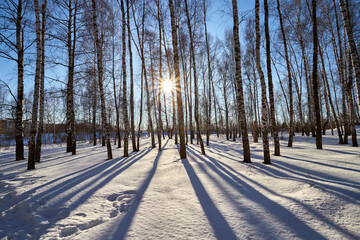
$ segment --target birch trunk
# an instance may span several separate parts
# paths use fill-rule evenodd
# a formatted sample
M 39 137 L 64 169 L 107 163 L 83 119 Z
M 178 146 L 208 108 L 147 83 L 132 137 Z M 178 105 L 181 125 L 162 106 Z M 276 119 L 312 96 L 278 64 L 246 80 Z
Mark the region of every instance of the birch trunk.
M 122 51 L 122 69 L 123 91 L 122 100 L 123 106 L 124 130 L 124 145 L 123 154 L 124 158 L 129 156 L 128 151 L 129 127 L 128 110 L 127 98 L 127 94 L 126 65 L 126 15 L 124 3 L 124 0 L 121 0 L 122 21 L 122 44 L 123 48 Z
M 358 105 L 360 109 L 360 61 L 356 45 L 353 34 L 353 30 L 351 24 L 350 17 L 350 13 L 347 5 L 346 5 L 344 0 L 339 0 L 340 8 L 343 21 L 347 37 L 349 49 L 351 56 L 352 65 L 355 78 L 355 83 L 357 91 Z
M 116 138 L 118 146 L 116 147 L 120 148 L 121 146 L 120 127 L 120 116 L 118 103 L 117 99 L 116 88 L 115 67 L 115 25 L 113 21 L 113 28 L 112 45 L 112 73 L 113 87 L 114 101 L 116 113 Z M 115 143 L 116 145 L 116 140 Z
M 46 19 L 45 14 L 47 2 L 47 0 L 45 0 L 43 5 L 42 6 L 41 14 L 42 18 L 41 37 L 41 44 L 42 48 L 41 59 L 40 80 L 40 99 L 39 120 L 38 133 L 36 141 L 35 158 L 35 162 L 40 162 L 41 155 L 42 137 L 44 129 L 44 104 L 45 96 L 44 81 L 45 75 L 44 77 L 45 69 L 45 29 Z
M 261 87 L 261 91 L 262 99 L 261 103 L 262 107 L 262 118 L 261 116 L 262 124 L 262 133 L 263 131 L 262 137 L 263 141 L 264 163 L 267 164 L 271 164 L 269 147 L 268 134 L 268 128 L 267 124 L 268 120 L 267 103 L 267 99 L 266 86 L 264 74 L 262 70 L 260 56 L 260 28 L 259 5 L 259 0 L 255 0 L 255 19 L 256 41 L 256 53 L 255 51 L 256 57 L 256 65 L 258 74 L 260 79 Z
M 206 129 L 206 145 L 209 146 L 210 135 L 211 119 L 212 98 L 211 93 L 212 95 L 212 89 L 211 85 L 212 81 L 212 71 L 210 57 L 210 48 L 208 38 L 207 27 L 206 20 L 207 22 L 206 11 L 206 0 L 203 0 L 204 20 L 205 41 L 207 57 L 208 77 L 208 103 Z
M 172 38 L 173 49 L 174 59 L 175 81 L 176 95 L 177 100 L 178 120 L 179 135 L 180 141 L 180 155 L 181 159 L 185 159 L 186 157 L 185 137 L 184 134 L 184 120 L 183 113 L 182 98 L 182 94 L 180 80 L 179 64 L 178 45 L 178 39 L 176 26 L 175 21 L 175 15 L 173 3 L 173 0 L 169 0 L 169 4 L 171 20 Z
M 161 45 L 162 41 L 161 26 L 161 15 L 160 4 L 160 0 L 158 0 L 157 3 L 158 12 L 157 13 L 159 32 L 159 75 L 158 86 L 159 84 L 158 91 L 158 97 L 157 101 L 158 109 L 158 127 L 157 131 L 158 139 L 158 150 L 161 151 L 161 146 L 162 148 L 161 141 L 161 131 L 163 127 L 161 115 L 162 114 L 161 109 L 161 93 L 162 87 L 161 87 L 163 79 L 162 78 L 162 49 Z
M 95 42 L 96 46 L 98 75 L 98 81 L 100 93 L 101 107 L 102 123 L 104 131 L 106 135 L 107 154 L 107 158 L 108 160 L 113 158 L 112 153 L 110 138 L 109 127 L 108 127 L 106 111 L 106 106 L 104 93 L 103 84 L 103 75 L 102 50 L 99 39 L 97 21 L 97 12 L 96 1 L 92 0 L 92 15 L 93 25 L 95 37 Z
M 265 27 L 266 49 L 266 54 L 267 58 L 266 59 L 267 67 L 268 87 L 269 91 L 270 109 L 270 117 L 274 139 L 274 155 L 276 156 L 280 156 L 280 147 L 278 131 L 275 116 L 275 105 L 273 89 L 272 73 L 271 68 L 271 53 L 270 36 L 269 32 L 268 13 L 268 1 L 264 0 L 265 22 Z
M 281 10 L 280 2 L 281 1 L 277 0 L 277 8 L 279 16 L 281 30 L 284 48 L 286 64 L 287 68 L 288 78 L 289 98 L 289 115 L 290 119 L 289 134 L 288 147 L 292 147 L 293 145 L 293 106 L 292 79 L 290 63 L 288 54 L 287 43 L 283 22 Z
M 313 90 L 314 106 L 315 110 L 316 130 L 316 145 L 317 149 L 322 149 L 322 143 L 321 124 L 320 109 L 318 91 L 318 75 L 317 71 L 318 59 L 318 42 L 317 25 L 316 10 L 317 12 L 316 0 L 312 0 L 312 10 L 313 32 L 313 69 L 312 76 L 313 86 Z
M 16 142 L 16 161 L 20 160 L 24 160 L 24 153 L 23 130 L 23 109 L 24 87 L 24 54 L 23 43 L 22 24 L 23 4 L 22 0 L 19 0 L 17 10 L 16 33 L 16 38 L 17 60 L 18 82 L 17 91 L 16 114 L 15 134 Z
M 41 39 L 41 32 L 40 15 L 39 2 L 38 0 L 34 0 L 35 11 L 36 23 L 36 66 L 34 84 L 34 93 L 32 111 L 32 119 L 30 132 L 29 143 L 29 148 L 28 161 L 27 170 L 35 169 L 35 141 L 37 130 L 38 109 L 39 101 L 39 90 L 41 66 L 41 56 L 42 52 Z
M 187 24 L 189 32 L 190 42 L 190 53 L 192 60 L 193 71 L 194 87 L 196 89 L 194 95 L 195 93 L 195 119 L 196 125 L 197 139 L 200 144 L 201 151 L 203 155 L 206 155 L 204 145 L 201 135 L 201 133 L 199 119 L 198 99 L 197 82 L 196 66 L 195 57 L 193 36 L 192 31 L 189 13 L 188 8 L 187 0 L 184 1 L 187 20 Z
M 244 102 L 244 97 L 242 81 L 241 70 L 241 57 L 239 35 L 239 26 L 237 0 L 232 0 L 233 14 L 233 19 L 234 23 L 233 27 L 234 49 L 235 53 L 236 71 L 235 76 L 237 83 L 237 101 L 238 111 L 240 115 L 240 121 L 242 132 L 243 151 L 244 157 L 244 162 L 249 163 L 251 162 L 249 142 L 247 129 L 246 116 Z
M 351 90 L 353 85 L 353 80 L 352 65 L 350 60 L 351 56 L 350 52 L 349 55 L 348 60 L 349 58 L 348 65 L 348 79 L 346 87 L 348 100 L 349 117 L 350 123 L 350 127 L 352 139 L 352 146 L 357 147 L 358 147 L 357 137 L 355 125 L 355 113 L 353 101 L 352 94 Z
M 135 135 L 135 122 L 134 103 L 134 87 L 133 66 L 133 60 L 131 42 L 131 36 L 130 19 L 130 15 L 129 13 L 130 9 L 130 5 L 129 0 L 126 0 L 127 6 L 127 16 L 128 44 L 129 56 L 130 76 L 130 120 L 131 118 L 130 124 L 132 147 L 133 152 L 137 151 Z M 133 2 L 133 0 L 130 1 Z

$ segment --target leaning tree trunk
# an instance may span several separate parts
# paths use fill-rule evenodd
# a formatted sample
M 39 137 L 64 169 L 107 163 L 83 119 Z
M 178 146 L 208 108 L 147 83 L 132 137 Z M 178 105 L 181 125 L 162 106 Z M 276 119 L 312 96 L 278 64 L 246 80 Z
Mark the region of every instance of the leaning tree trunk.
M 17 59 L 18 81 L 17 91 L 16 114 L 15 132 L 16 146 L 16 161 L 20 160 L 24 160 L 24 153 L 23 130 L 23 109 L 24 87 L 24 53 L 23 44 L 22 23 L 22 13 L 23 5 L 22 0 L 19 0 L 17 10 L 16 34 L 16 39 Z
M 186 157 L 186 147 L 185 145 L 184 126 L 183 108 L 182 103 L 182 94 L 180 80 L 179 63 L 178 46 L 178 42 L 177 29 L 175 21 L 175 15 L 174 11 L 173 0 L 169 0 L 169 4 L 171 20 L 172 38 L 173 49 L 174 59 L 175 83 L 177 102 L 178 120 L 177 125 L 179 130 L 180 146 L 180 155 L 181 159 L 185 159 Z
M 192 32 L 190 18 L 188 9 L 187 0 L 184 1 L 185 5 L 185 9 L 187 18 L 187 23 L 189 31 L 190 43 L 190 51 L 193 67 L 193 68 L 194 88 L 197 89 L 197 78 L 196 67 L 195 56 L 193 38 L 193 34 Z M 195 118 L 197 133 L 197 139 L 200 144 L 202 154 L 205 155 L 205 150 L 203 141 L 201 135 L 200 125 L 199 121 L 198 98 L 198 93 L 196 89 L 195 92 Z
M 107 159 L 112 159 L 112 152 L 110 138 L 109 127 L 107 122 L 106 107 L 104 92 L 103 85 L 103 72 L 102 53 L 102 49 L 101 45 L 100 45 L 98 28 L 97 23 L 97 14 L 96 1 L 92 0 L 92 18 L 95 37 L 95 41 L 97 52 L 96 50 L 97 56 L 98 80 L 99 88 L 100 92 L 101 108 L 102 121 L 104 132 L 106 135 L 107 155 Z
M 249 163 L 251 162 L 249 142 L 247 129 L 246 116 L 244 102 L 244 95 L 242 82 L 241 69 L 241 57 L 239 35 L 239 26 L 238 13 L 237 0 L 232 0 L 233 14 L 233 19 L 234 23 L 233 28 L 234 48 L 235 54 L 236 69 L 235 76 L 237 83 L 237 103 L 238 109 L 240 116 L 240 121 L 242 132 L 243 151 L 244 157 L 244 162 Z
M 38 0 L 34 0 L 35 9 L 36 23 L 36 67 L 34 85 L 34 93 L 32 111 L 32 119 L 30 132 L 29 145 L 28 163 L 27 170 L 35 169 L 35 139 L 37 131 L 38 106 L 39 102 L 39 90 L 41 66 L 41 56 L 42 52 L 41 39 L 41 34 L 40 15 L 39 2 Z
M 344 27 L 346 31 L 349 48 L 349 50 L 351 54 L 351 59 L 353 67 L 353 70 L 355 78 L 357 93 L 358 103 L 359 109 L 360 107 L 360 61 L 356 45 L 353 34 L 353 30 L 351 24 L 350 18 L 350 14 L 348 6 L 346 5 L 344 0 L 339 0 L 340 8 L 344 25 Z
M 124 130 L 124 146 L 123 155 L 124 157 L 128 157 L 128 148 L 129 130 L 129 126 L 127 96 L 127 92 L 126 71 L 126 15 L 125 11 L 124 2 L 125 1 L 121 0 L 122 21 L 122 43 L 123 47 L 122 52 L 122 65 L 123 91 L 123 96 L 122 96 L 124 124 L 125 129 Z
M 42 4 L 42 9 L 41 13 L 42 17 L 41 40 L 42 51 L 41 55 L 40 84 L 40 106 L 39 115 L 40 113 L 39 120 L 38 133 L 36 141 L 35 156 L 35 161 L 40 163 L 41 153 L 42 140 L 42 136 L 44 129 L 44 104 L 45 96 L 44 81 L 45 75 L 44 77 L 45 69 L 45 21 L 46 19 L 45 14 L 47 2 L 47 0 L 45 0 L 43 6 Z
M 292 147 L 293 145 L 293 118 L 294 120 L 293 113 L 293 102 L 292 83 L 292 79 L 290 63 L 289 57 L 288 55 L 287 42 L 284 28 L 283 23 L 282 15 L 280 7 L 280 2 L 281 1 L 277 0 L 277 8 L 279 16 L 281 30 L 284 48 L 285 57 L 287 69 L 289 85 L 289 115 L 290 119 L 289 134 L 288 147 Z
M 269 90 L 270 112 L 270 117 L 272 128 L 274 139 L 274 152 L 275 156 L 280 156 L 280 145 L 278 131 L 275 116 L 275 105 L 273 89 L 272 75 L 271 66 L 271 50 L 269 29 L 268 16 L 268 1 L 264 0 L 265 22 L 265 28 L 266 48 L 266 52 L 267 60 L 266 58 L 267 68 L 268 86 Z
M 259 8 L 259 0 L 255 0 L 255 19 L 256 41 L 256 65 L 261 84 L 261 91 L 262 99 L 261 103 L 262 107 L 262 130 L 263 134 L 262 137 L 263 141 L 264 163 L 267 164 L 271 164 L 269 147 L 268 134 L 268 128 L 267 124 L 268 120 L 267 105 L 266 86 L 264 74 L 261 67 L 260 52 L 260 29 Z

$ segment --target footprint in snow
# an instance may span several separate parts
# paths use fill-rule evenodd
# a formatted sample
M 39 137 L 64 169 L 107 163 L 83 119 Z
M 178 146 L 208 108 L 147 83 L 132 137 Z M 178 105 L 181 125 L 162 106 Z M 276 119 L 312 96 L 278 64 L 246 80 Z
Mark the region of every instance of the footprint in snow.
M 109 195 L 107 198 L 108 201 L 113 202 L 113 206 L 114 208 L 110 213 L 110 218 L 116 217 L 119 213 L 124 213 L 128 211 L 129 209 L 133 204 L 135 200 L 136 194 L 137 192 L 134 190 L 128 190 L 120 193 L 114 194 Z

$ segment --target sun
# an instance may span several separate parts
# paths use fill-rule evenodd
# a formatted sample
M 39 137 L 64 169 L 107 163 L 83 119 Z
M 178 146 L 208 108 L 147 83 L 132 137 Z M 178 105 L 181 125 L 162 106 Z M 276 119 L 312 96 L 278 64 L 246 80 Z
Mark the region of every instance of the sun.
M 162 87 L 165 93 L 171 93 L 173 86 L 172 82 L 168 80 L 165 80 L 164 82 L 163 80 Z

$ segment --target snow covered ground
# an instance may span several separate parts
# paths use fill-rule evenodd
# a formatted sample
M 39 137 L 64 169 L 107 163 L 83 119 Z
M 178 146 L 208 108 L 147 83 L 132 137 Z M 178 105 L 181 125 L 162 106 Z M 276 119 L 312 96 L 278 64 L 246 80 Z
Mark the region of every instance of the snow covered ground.
M 140 152 L 130 154 L 129 158 L 122 158 L 122 149 L 113 148 L 114 160 L 106 160 L 106 147 L 79 144 L 76 157 L 65 152 L 65 145 L 48 145 L 44 147 L 42 162 L 36 165 L 36 170 L 26 171 L 26 161 L 14 162 L 14 148 L 0 151 L 0 239 L 184 239 L 360 239 L 360 149 L 345 145 L 338 145 L 336 136 L 330 136 L 329 130 L 323 141 L 324 150 L 315 150 L 315 138 L 295 136 L 293 149 L 286 147 L 286 139 L 282 140 L 281 157 L 272 156 L 272 165 L 262 165 L 262 143 L 251 143 L 252 164 L 242 163 L 242 148 L 241 141 L 234 142 L 212 136 L 210 146 L 206 148 L 206 156 L 201 155 L 198 145 L 187 145 L 188 160 L 180 161 L 177 147 L 172 140 L 163 140 L 163 151 L 149 148 L 149 140 L 143 140 Z

